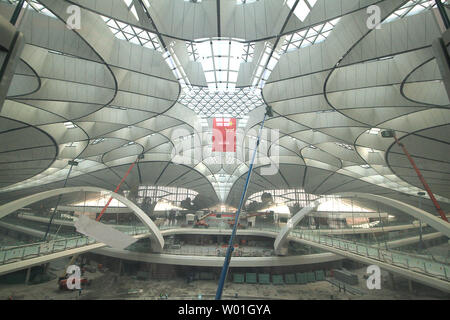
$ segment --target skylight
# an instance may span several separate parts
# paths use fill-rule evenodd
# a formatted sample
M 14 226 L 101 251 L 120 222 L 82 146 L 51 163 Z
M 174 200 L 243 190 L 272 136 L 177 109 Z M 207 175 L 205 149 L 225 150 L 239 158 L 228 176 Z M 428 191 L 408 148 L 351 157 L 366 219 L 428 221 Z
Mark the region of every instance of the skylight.
M 362 165 L 361 166 L 361 167 L 366 169 L 370 168 L 370 165 L 366 164 Z
M 201 117 L 209 118 L 220 115 L 233 118 L 241 118 L 248 113 L 258 107 L 264 105 L 260 90 L 247 87 L 245 88 L 237 88 L 234 93 L 211 91 L 204 87 L 193 86 L 190 90 L 180 95 L 179 103 L 191 109 Z
M 194 42 L 188 41 L 185 42 L 185 43 L 188 53 L 189 59 L 192 61 L 197 61 L 199 60 L 199 56 L 197 48 Z
M 242 60 L 245 62 L 250 62 L 252 61 L 254 57 L 255 43 L 245 43 L 243 49 Z
M 312 9 L 314 6 L 317 0 L 300 0 L 294 10 L 294 15 L 298 18 L 303 22 L 309 14 Z M 295 4 L 296 0 L 286 0 L 286 4 L 291 10 Z
M 227 91 L 231 92 L 235 90 L 241 61 L 244 48 L 244 43 L 234 40 L 215 40 L 211 39 L 196 44 L 199 60 L 202 65 L 209 91 Z
M 55 18 L 57 17 L 44 6 L 35 0 L 31 0 L 27 2 L 29 4 L 25 3 L 26 8 L 31 8 L 38 12 L 53 18 Z M 0 0 L 3 2 L 16 5 L 18 4 L 19 0 Z
M 183 90 L 184 91 L 188 91 L 191 86 L 190 82 L 183 68 L 172 47 L 169 47 L 169 50 L 163 53 L 163 57 L 165 61 L 168 65 L 177 80 L 180 84 Z
M 250 42 L 252 43 L 245 43 L 243 47 L 242 56 L 242 62 L 250 62 L 253 60 L 255 47 L 255 42 Z M 194 42 L 190 41 L 186 41 L 185 43 L 188 53 L 189 59 L 192 61 L 199 61 L 200 57 L 198 51 L 197 46 Z
M 407 16 L 411 16 L 432 8 L 436 6 L 436 5 L 435 1 L 431 0 L 415 0 L 413 1 L 409 1 L 393 13 L 387 18 L 382 22 L 384 23 L 388 23 Z M 444 1 L 445 4 L 449 1 Z
M 224 202 L 229 192 L 230 191 L 234 181 L 236 180 L 236 177 L 230 175 L 221 170 L 219 173 L 209 177 L 212 184 L 215 190 L 219 197 Z
M 151 32 L 142 29 L 116 20 L 105 16 L 101 16 L 117 39 L 124 40 L 148 48 L 156 50 L 160 52 L 163 51 L 159 42 L 158 36 Z
M 277 50 L 273 50 L 272 56 L 270 56 L 272 51 L 270 42 L 266 42 L 264 50 L 259 59 L 253 78 L 252 86 L 257 87 L 262 89 L 270 75 L 273 70 L 278 62 L 280 55 Z
M 292 33 L 285 36 L 281 49 L 283 53 L 294 50 L 313 45 L 319 43 L 323 41 L 327 38 L 334 28 L 339 21 L 341 19 L 339 18 L 333 20 L 304 29 L 297 32 Z
M 136 9 L 133 3 L 133 0 L 123 0 L 127 6 L 128 8 L 133 14 L 138 21 L 139 21 L 139 17 L 137 13 Z

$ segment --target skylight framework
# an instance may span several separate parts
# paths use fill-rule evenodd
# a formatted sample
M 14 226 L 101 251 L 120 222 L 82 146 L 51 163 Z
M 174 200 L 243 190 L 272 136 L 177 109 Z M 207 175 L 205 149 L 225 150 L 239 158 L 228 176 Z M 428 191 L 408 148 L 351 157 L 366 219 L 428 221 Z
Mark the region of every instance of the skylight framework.
M 51 17 L 56 18 L 56 16 L 44 6 L 38 2 L 34 0 L 31 0 L 26 2 L 25 4 L 25 8 L 31 8 L 38 12 Z M 5 2 L 10 4 L 17 5 L 19 1 L 20 0 L 0 0 L 1 2 Z
M 242 60 L 245 62 L 250 62 L 253 60 L 254 56 L 255 47 L 255 43 L 245 43 L 243 49 Z
M 293 205 L 298 204 L 302 207 L 306 207 L 312 202 L 318 199 L 319 196 L 311 194 L 306 193 L 304 189 L 298 188 L 293 189 L 283 189 L 267 190 L 254 193 L 247 198 L 246 205 L 248 205 L 254 201 L 261 202 L 261 198 L 264 193 L 270 193 L 272 197 L 274 204 L 282 204 L 290 206 L 295 206 Z
M 316 4 L 317 0 L 300 0 L 294 10 L 294 15 L 298 18 L 303 22 L 309 14 L 314 6 Z M 286 3 L 290 10 L 291 9 L 292 9 L 295 4 L 296 0 L 286 0 Z
M 201 117 L 208 118 L 215 117 L 219 115 L 232 118 L 241 118 L 248 113 L 258 107 L 264 105 L 261 93 L 261 90 L 248 87 L 242 88 L 237 88 L 234 93 L 211 91 L 204 87 L 193 86 L 189 91 L 181 94 L 178 102 L 193 110 L 195 112 Z
M 190 90 L 191 86 L 191 84 L 182 66 L 173 49 L 174 48 L 170 46 L 168 50 L 169 51 L 164 52 L 163 55 L 162 55 L 165 61 L 168 65 L 175 77 L 180 84 L 183 91 L 186 92 Z
M 138 27 L 127 24 L 105 16 L 101 16 L 112 32 L 116 38 L 130 42 L 144 47 L 163 52 L 163 50 L 159 41 L 158 36 L 154 33 L 144 30 Z
M 147 197 L 153 201 L 159 201 L 164 200 L 176 205 L 180 206 L 182 201 L 189 197 L 192 201 L 199 193 L 193 190 L 179 187 L 150 186 L 148 185 L 141 185 L 138 189 L 138 194 L 136 200 L 140 205 Z
M 318 43 L 323 42 L 330 34 L 341 18 L 337 18 L 327 22 L 315 25 L 299 31 L 284 36 L 284 40 L 281 49 L 283 54 L 284 53 L 305 47 L 311 46 Z
M 209 91 L 233 92 L 236 86 L 240 64 L 242 60 L 242 56 L 244 49 L 244 43 L 237 39 L 208 39 L 208 40 L 196 43 L 197 51 L 199 56 L 199 60 L 202 65 Z
M 394 21 L 405 17 L 414 15 L 430 9 L 437 6 L 434 0 L 412 0 L 414 1 L 409 1 L 393 13 L 387 18 L 382 23 L 386 23 Z M 443 3 L 448 3 L 448 1 L 443 1 Z
M 217 174 L 214 174 L 210 179 L 211 182 L 218 196 L 221 201 L 225 201 L 231 189 L 236 178 L 231 175 L 226 173 L 222 170 Z
M 253 76 L 252 86 L 262 89 L 263 88 L 271 73 L 280 59 L 280 53 L 276 52 L 279 50 L 273 50 L 272 56 L 271 53 L 272 51 L 270 42 L 266 42 L 264 49 L 259 59 L 257 68 Z
M 188 41 L 185 42 L 185 43 L 188 53 L 189 59 L 192 61 L 198 61 L 200 57 L 199 56 L 197 48 L 194 42 Z
M 250 62 L 252 61 L 254 57 L 255 44 L 254 42 L 244 43 L 242 54 L 242 62 Z M 188 55 L 191 61 L 199 61 L 200 57 L 198 51 L 197 46 L 194 42 L 190 41 L 186 41 L 185 43 L 188 53 Z
M 136 10 L 135 6 L 133 2 L 133 0 L 123 0 L 127 6 L 129 10 L 129 12 L 130 10 L 138 21 L 139 21 L 139 17 Z

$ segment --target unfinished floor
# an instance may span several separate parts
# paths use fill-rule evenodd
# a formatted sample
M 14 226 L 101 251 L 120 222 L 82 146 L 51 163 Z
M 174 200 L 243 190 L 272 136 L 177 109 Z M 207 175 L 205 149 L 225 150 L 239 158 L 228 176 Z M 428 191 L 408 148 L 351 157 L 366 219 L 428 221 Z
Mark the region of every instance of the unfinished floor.
M 78 291 L 59 291 L 56 280 L 34 285 L 0 285 L 0 299 L 5 300 L 11 298 L 15 300 L 76 300 L 80 299 L 105 300 L 115 299 L 128 300 L 154 300 L 161 299 L 161 295 L 167 294 L 169 299 L 204 300 L 213 299 L 217 288 L 217 281 L 207 280 L 201 280 L 188 283 L 183 279 L 161 280 L 150 279 L 145 281 L 137 279 L 133 276 L 124 276 L 118 277 L 117 273 L 109 271 L 102 273 L 98 271 L 94 273 L 86 273 L 87 278 L 92 279 L 92 284 L 84 289 L 80 295 Z M 222 299 L 260 299 L 264 300 L 277 299 L 300 300 L 369 300 L 392 299 L 399 300 L 422 299 L 438 299 L 437 295 L 424 292 L 410 292 L 399 284 L 396 290 L 391 289 L 389 282 L 384 280 L 382 290 L 368 290 L 365 286 L 365 282 L 361 281 L 357 288 L 364 294 L 354 295 L 339 289 L 326 281 L 313 282 L 315 283 L 303 284 L 283 285 L 239 284 L 228 282 L 225 286 Z M 360 280 L 365 270 L 360 269 L 358 273 Z

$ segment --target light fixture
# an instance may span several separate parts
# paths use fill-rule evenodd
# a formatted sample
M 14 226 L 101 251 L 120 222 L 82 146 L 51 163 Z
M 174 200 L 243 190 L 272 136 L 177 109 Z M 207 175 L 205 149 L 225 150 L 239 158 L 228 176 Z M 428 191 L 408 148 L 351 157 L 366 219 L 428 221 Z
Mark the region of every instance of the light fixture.
M 72 122 L 65 122 L 64 124 L 67 129 L 73 129 L 78 127 Z
M 104 139 L 106 138 L 100 138 L 92 140 L 90 144 L 93 145 L 99 144 L 100 143 L 106 140 Z
M 366 133 L 374 135 L 378 135 L 378 133 L 382 130 L 378 128 L 372 128 L 368 130 L 367 129 Z
M 353 150 L 352 146 L 348 145 L 348 144 L 336 142 L 336 146 L 337 145 L 348 150 Z

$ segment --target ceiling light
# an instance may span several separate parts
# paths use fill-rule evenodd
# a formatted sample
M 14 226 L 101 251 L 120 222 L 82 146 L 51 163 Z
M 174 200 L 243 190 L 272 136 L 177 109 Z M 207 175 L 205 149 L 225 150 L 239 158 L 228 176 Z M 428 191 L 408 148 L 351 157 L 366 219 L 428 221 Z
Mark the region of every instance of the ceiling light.
M 376 135 L 378 135 L 378 133 L 382 130 L 378 128 L 372 128 L 370 129 L 367 131 L 365 131 L 369 134 Z
M 92 140 L 90 144 L 93 145 L 99 144 L 100 143 L 106 140 L 104 139 L 106 138 L 100 138 Z
M 344 143 L 340 143 L 336 142 L 336 146 L 337 145 L 348 150 L 353 150 L 352 146 L 349 145 Z
M 64 124 L 67 129 L 73 129 L 78 127 L 72 122 L 65 122 Z

